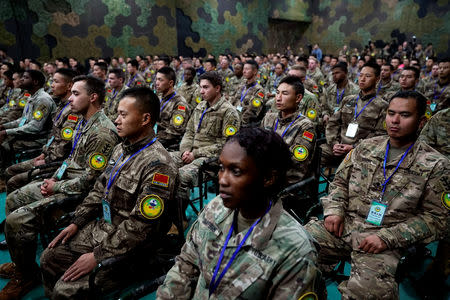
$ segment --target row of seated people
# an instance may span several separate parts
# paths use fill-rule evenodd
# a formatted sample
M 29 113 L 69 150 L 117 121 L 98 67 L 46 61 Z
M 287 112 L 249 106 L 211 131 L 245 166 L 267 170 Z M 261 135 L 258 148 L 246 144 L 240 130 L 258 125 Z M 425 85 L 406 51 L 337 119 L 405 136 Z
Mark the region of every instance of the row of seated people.
M 36 242 L 36 231 L 27 235 L 23 235 L 24 228 L 36 228 L 39 221 L 40 206 L 61 197 L 76 193 L 86 192 L 106 166 L 116 165 L 116 161 L 109 158 L 118 140 L 114 133 L 115 127 L 101 109 L 105 91 L 104 84 L 101 80 L 89 77 L 80 77 L 73 80 L 67 80 L 70 75 L 62 69 L 56 73 L 66 77 L 63 81 L 66 85 L 65 102 L 59 103 L 60 111 L 54 115 L 53 134 L 46 144 L 47 149 L 53 145 L 58 137 L 69 146 L 68 156 L 51 179 L 28 185 L 8 194 L 6 234 L 10 251 L 16 268 L 33 265 L 30 258 L 35 256 L 35 247 L 29 246 Z M 235 108 L 222 94 L 222 78 L 215 73 L 206 73 L 200 80 L 202 101 L 188 118 L 186 130 L 180 144 L 180 150 L 171 154 L 179 176 L 180 186 L 176 197 L 184 204 L 189 200 L 189 188 L 195 184 L 198 166 L 208 157 L 218 156 L 227 137 L 232 136 L 239 130 L 241 123 L 244 127 L 255 124 L 244 124 L 244 104 L 256 109 L 263 105 L 262 98 L 250 98 L 245 104 L 244 100 L 252 86 L 245 86 L 241 92 L 240 101 Z M 307 159 L 314 150 L 315 130 L 313 122 L 299 112 L 299 107 L 304 91 L 303 85 L 298 77 L 289 76 L 282 80 L 277 90 L 276 106 L 280 113 L 267 113 L 262 121 L 262 127 L 278 132 L 288 144 L 291 154 L 291 159 L 296 165 L 289 170 L 297 179 L 302 177 L 307 169 Z M 21 86 L 27 89 L 32 96 L 25 107 L 22 119 L 25 124 L 18 124 L 17 128 L 28 126 L 33 129 L 37 125 L 32 122 L 43 120 L 39 116 L 53 115 L 42 106 L 32 107 L 34 97 L 43 99 L 49 97 L 38 97 L 43 83 L 43 75 L 38 72 L 26 71 L 22 77 Z M 379 73 L 379 66 L 367 64 L 362 70 L 360 85 L 362 96 L 373 95 Z M 119 102 L 116 124 L 119 136 L 129 138 L 135 133 L 125 129 L 127 113 L 121 111 Z M 170 176 L 175 179 L 177 175 L 163 173 L 153 173 L 152 184 L 167 187 Z M 355 107 L 362 105 L 356 118 L 362 116 L 374 97 L 361 97 L 361 102 L 356 101 Z M 112 208 L 108 199 L 103 199 L 104 220 L 108 221 L 108 213 Z M 166 93 L 169 98 L 160 100 L 158 111 L 163 115 L 162 109 L 176 93 Z M 167 80 L 173 90 L 173 85 L 170 73 L 174 70 L 167 69 L 168 75 L 158 71 L 157 78 L 159 74 L 168 76 L 156 81 Z M 151 204 L 162 206 L 162 199 L 156 194 L 148 194 L 156 196 L 147 201 Z M 131 192 L 136 191 L 131 187 L 139 185 L 129 178 L 123 182 Z M 73 127 L 57 127 L 56 123 L 59 121 L 73 123 Z M 257 71 L 257 67 L 250 62 L 246 65 L 250 71 Z M 151 214 L 141 207 L 139 212 L 145 219 L 146 213 Z M 127 92 L 123 91 L 118 99 L 126 98 Z M 159 118 L 150 117 L 152 126 Z M 176 108 L 179 112 L 188 110 L 185 105 L 184 109 Z M 9 137 L 10 133 L 6 131 L 3 137 Z M 361 131 L 356 124 L 355 133 Z M 158 134 L 164 131 L 158 126 Z M 255 105 L 255 99 L 259 101 L 259 105 Z M 171 118 L 173 124 L 177 118 Z M 79 226 L 85 224 L 81 220 Z

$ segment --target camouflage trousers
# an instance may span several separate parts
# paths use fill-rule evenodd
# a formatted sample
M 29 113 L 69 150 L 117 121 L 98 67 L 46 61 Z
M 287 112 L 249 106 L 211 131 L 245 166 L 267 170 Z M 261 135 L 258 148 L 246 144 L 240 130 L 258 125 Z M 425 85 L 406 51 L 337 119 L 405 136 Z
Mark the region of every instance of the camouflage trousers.
M 335 167 L 339 166 L 342 161 L 345 157 L 345 155 L 343 156 L 335 156 L 333 153 L 333 147 L 326 143 L 321 145 L 320 146 L 322 151 L 321 154 L 321 165 L 328 167 Z
M 22 111 L 21 109 L 19 110 L 10 110 L 6 111 L 3 115 L 0 116 L 0 125 L 2 125 L 6 123 L 8 123 L 17 119 L 22 116 Z
M 10 193 L 23 186 L 29 183 L 28 178 L 28 173 L 34 166 L 33 159 L 27 160 L 13 165 L 7 168 L 5 173 L 7 177 L 7 193 Z
M 398 285 L 395 279 L 395 274 L 399 260 L 401 256 L 399 251 L 386 250 L 378 254 L 370 254 L 357 249 L 357 245 L 352 246 L 351 236 L 336 237 L 326 230 L 322 221 L 315 219 L 305 225 L 305 229 L 311 234 L 321 247 L 319 252 L 318 261 L 319 267 L 325 274 L 333 269 L 339 261 L 350 258 L 351 267 L 351 271 L 349 279 L 341 283 L 338 288 L 342 295 L 342 299 L 365 299 L 369 300 L 388 299 L 399 299 Z
M 15 158 L 15 153 L 25 150 L 42 147 L 46 141 L 42 139 L 31 138 L 28 140 L 24 140 L 16 139 L 12 137 L 7 137 L 5 141 L 0 145 L 0 166 L 5 168 L 11 165 Z

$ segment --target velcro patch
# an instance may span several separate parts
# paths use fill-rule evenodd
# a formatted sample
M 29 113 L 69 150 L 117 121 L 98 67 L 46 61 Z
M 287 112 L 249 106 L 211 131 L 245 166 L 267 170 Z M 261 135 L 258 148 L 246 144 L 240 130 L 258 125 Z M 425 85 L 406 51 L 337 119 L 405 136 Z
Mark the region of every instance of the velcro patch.
M 235 127 L 232 125 L 227 125 L 226 129 L 225 130 L 225 136 L 228 136 L 226 137 L 234 135 L 237 131 L 236 127 Z
M 70 114 L 69 114 L 67 119 L 68 121 L 76 123 L 78 120 L 78 116 Z
M 260 107 L 262 104 L 261 100 L 257 98 L 256 98 L 252 100 L 252 105 L 256 108 Z
M 308 292 L 304 294 L 297 300 L 317 300 L 318 298 L 317 294 L 316 294 L 313 292 Z
M 170 177 L 167 175 L 159 173 L 155 173 L 152 180 L 152 184 L 165 187 L 168 187 L 169 183 L 169 181 Z
M 450 210 L 450 192 L 448 191 L 446 191 L 442 193 L 441 199 L 443 206 Z
M 344 160 L 344 162 L 346 162 L 350 160 L 351 158 L 352 153 L 354 149 L 350 150 L 350 151 L 346 156 Z
M 314 138 L 314 134 L 310 132 L 305 130 L 303 133 L 302 137 L 307 140 L 311 142 L 312 142 Z
M 135 84 L 139 85 L 143 84 L 139 81 Z
M 197 104 L 201 102 L 201 97 L 197 97 L 196 100 L 196 102 Z
M 184 121 L 184 117 L 182 115 L 178 114 L 176 114 L 175 116 L 174 114 L 173 121 L 174 125 L 178 126 L 182 125 Z
M 24 97 L 28 97 L 27 98 L 31 96 L 31 94 L 27 93 L 26 94 L 25 92 Z
M 61 133 L 61 137 L 65 140 L 71 140 L 73 136 L 73 129 L 69 127 L 66 127 L 62 129 Z
M 33 112 L 33 118 L 39 121 L 40 120 L 42 119 L 44 115 L 41 110 L 37 110 Z
M 141 215 L 147 219 L 155 219 L 159 217 L 163 213 L 164 209 L 164 203 L 160 197 L 154 194 L 153 194 L 145 196 L 142 200 L 141 200 L 139 208 L 140 208 Z
M 316 118 L 317 114 L 316 110 L 312 108 L 308 110 L 307 113 L 307 117 L 312 120 L 314 120 Z
M 21 99 L 19 102 L 19 107 L 23 107 L 22 108 L 26 106 L 27 100 L 25 99 Z
M 293 155 L 294 159 L 295 159 L 299 161 L 303 161 L 307 158 L 309 153 L 307 148 L 303 145 L 296 145 L 293 150 Z
M 104 154 L 98 153 L 93 153 L 89 158 L 89 165 L 92 169 L 96 170 L 100 170 L 104 169 L 107 163 L 107 159 Z
M 260 98 L 264 98 L 264 93 L 260 92 L 257 94 Z
M 183 111 L 187 110 L 186 109 L 186 107 L 181 105 L 179 105 L 178 108 L 178 110 Z

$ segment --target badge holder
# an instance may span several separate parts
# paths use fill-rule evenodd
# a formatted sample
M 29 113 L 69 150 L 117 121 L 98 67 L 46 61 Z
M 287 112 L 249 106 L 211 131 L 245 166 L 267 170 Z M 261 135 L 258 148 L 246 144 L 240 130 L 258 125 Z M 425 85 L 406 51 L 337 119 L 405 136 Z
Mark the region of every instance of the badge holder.
M 237 106 L 236 109 L 240 112 L 242 112 L 243 108 L 241 105 Z
M 379 199 L 377 200 L 373 200 L 371 204 L 371 206 L 366 219 L 367 222 L 373 224 L 377 226 L 381 225 L 387 208 L 387 204 L 382 201 L 384 200 Z
M 55 138 L 53 135 L 49 140 L 46 145 L 47 148 L 51 145 Z
M 102 205 L 103 213 L 103 217 L 106 222 L 110 224 L 112 223 L 111 218 L 111 214 L 110 205 L 108 201 L 104 198 L 102 198 Z
M 356 121 L 354 121 L 349 124 L 346 132 L 346 136 L 352 138 L 354 138 L 355 137 L 358 130 L 359 125 L 358 124 Z
M 18 127 L 22 127 L 25 123 L 26 122 L 26 118 L 22 118 L 18 126 Z
M 430 108 L 432 112 L 435 112 L 437 104 L 435 102 L 430 104 Z
M 56 178 L 59 180 L 61 180 L 68 166 L 68 163 L 65 161 L 64 161 L 58 170 L 57 175 L 56 173 Z

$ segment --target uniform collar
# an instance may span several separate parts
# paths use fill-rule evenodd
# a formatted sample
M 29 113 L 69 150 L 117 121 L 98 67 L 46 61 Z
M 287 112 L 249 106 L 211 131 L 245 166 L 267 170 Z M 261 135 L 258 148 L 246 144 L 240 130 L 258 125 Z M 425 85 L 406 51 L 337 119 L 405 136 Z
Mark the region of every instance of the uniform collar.
M 416 140 L 413 146 L 406 156 L 401 165 L 402 168 L 409 168 L 412 164 L 415 161 L 418 150 L 420 147 L 420 141 Z M 379 147 L 377 147 L 373 154 L 378 158 L 380 163 L 382 164 L 384 160 L 385 157 L 386 147 L 390 137 L 386 136 L 384 140 L 381 142 Z M 386 163 L 386 166 L 391 166 L 395 167 L 398 163 L 401 157 L 402 156 L 399 156 L 389 162 Z
M 132 144 L 127 140 L 126 140 L 122 143 L 122 147 L 124 155 L 126 155 L 134 153 L 138 151 L 147 144 L 155 137 L 155 133 L 152 131 L 148 136 Z
M 300 113 L 300 109 L 298 108 L 293 114 L 285 118 L 282 118 L 281 110 L 279 113 L 278 111 L 278 119 L 280 123 L 280 125 L 283 125 L 293 121 Z
M 88 131 L 92 125 L 93 124 L 97 122 L 97 119 L 99 119 L 103 113 L 104 112 L 100 109 L 95 114 L 94 113 L 88 121 L 86 125 L 83 127 L 83 131 L 82 132 L 84 133 Z M 81 121 L 86 121 L 83 117 Z
M 215 111 L 219 109 L 225 100 L 226 99 L 222 96 L 213 106 L 209 106 L 208 102 L 206 101 L 204 101 L 202 109 L 202 111 L 207 108 L 211 109 L 209 110 L 213 110 Z
M 361 100 L 363 101 L 367 101 L 376 96 L 376 93 L 375 92 L 370 94 L 368 94 L 364 96 L 363 95 L 361 91 L 359 94 Z

